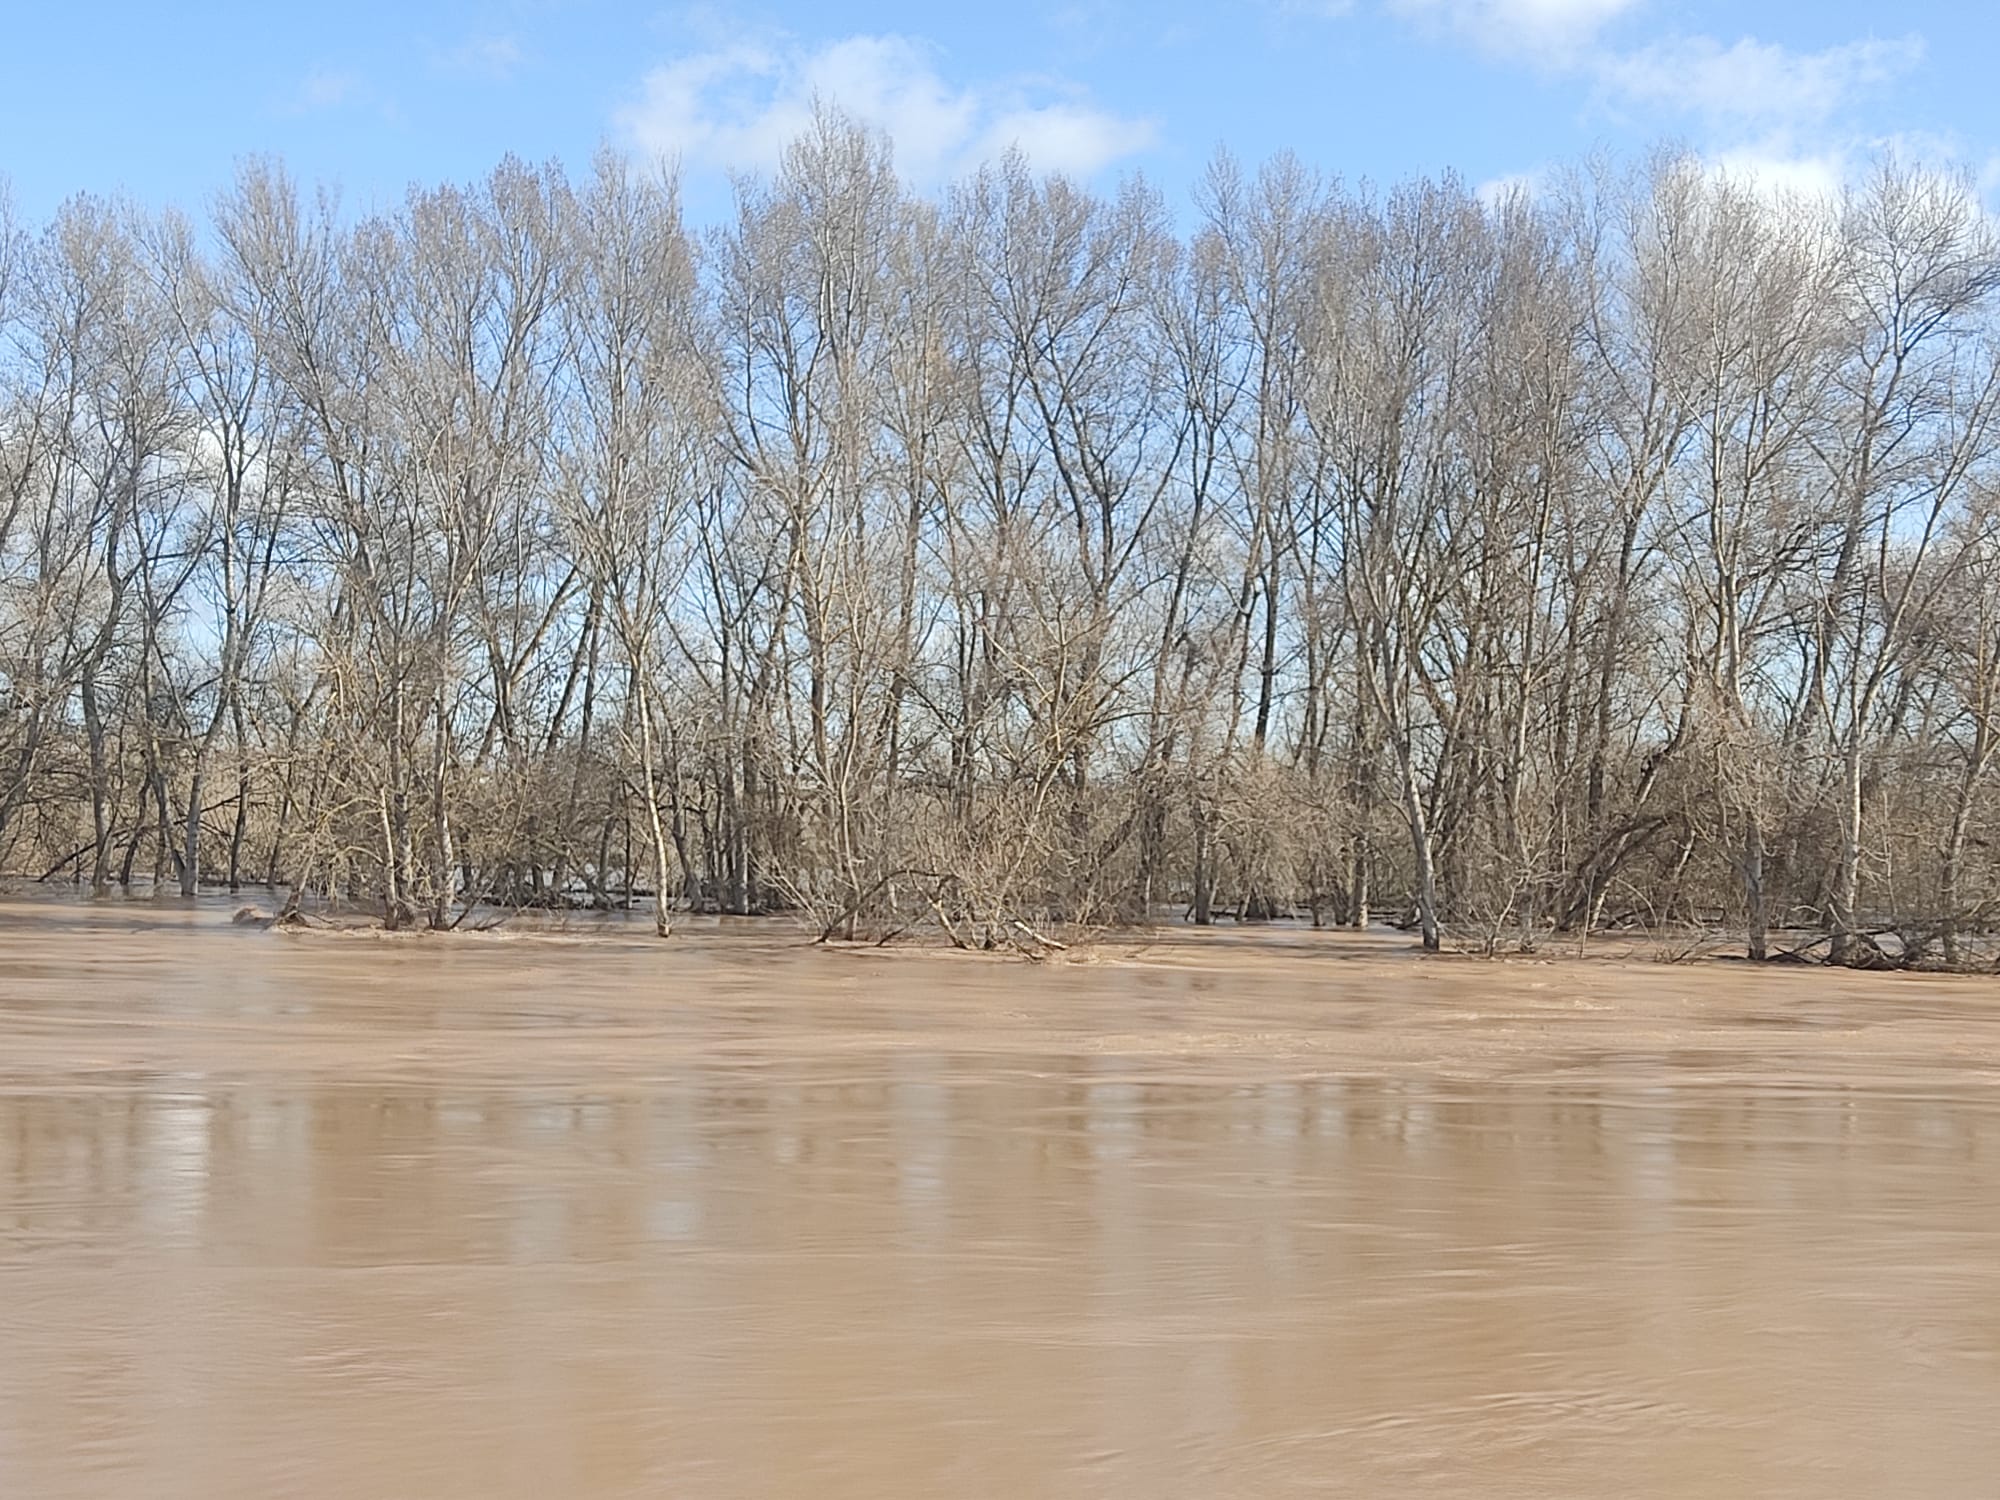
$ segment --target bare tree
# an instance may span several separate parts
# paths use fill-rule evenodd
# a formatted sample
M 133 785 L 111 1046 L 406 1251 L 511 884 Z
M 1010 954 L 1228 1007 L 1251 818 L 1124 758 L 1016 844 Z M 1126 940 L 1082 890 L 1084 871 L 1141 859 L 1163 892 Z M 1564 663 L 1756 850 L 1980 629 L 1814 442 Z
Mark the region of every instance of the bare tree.
M 1984 962 L 2000 913 L 1978 853 L 1997 825 L 1993 594 L 1996 246 L 1964 184 L 1893 160 L 1837 202 L 1771 197 L 1673 152 L 1485 202 L 1450 178 L 1354 192 L 1285 157 L 1252 171 L 1218 157 L 1185 234 L 1143 182 L 1102 193 L 1006 159 L 927 199 L 899 179 L 885 140 L 825 110 L 705 240 L 685 228 L 672 178 L 605 154 L 583 180 L 517 162 L 363 216 L 252 162 L 203 225 L 81 198 L 32 231 L 0 214 L 0 861 L 43 878 L 194 893 L 211 878 L 285 885 L 284 901 L 366 905 L 390 925 L 447 927 L 531 905 L 647 906 L 662 936 L 679 906 L 742 914 L 790 909 L 823 935 L 882 938 L 925 925 L 954 941 L 1050 952 L 1063 922 L 1399 917 L 1426 945 L 1520 946 L 1629 923 L 1736 926 L 1751 957 L 1810 950 L 1846 963 Z

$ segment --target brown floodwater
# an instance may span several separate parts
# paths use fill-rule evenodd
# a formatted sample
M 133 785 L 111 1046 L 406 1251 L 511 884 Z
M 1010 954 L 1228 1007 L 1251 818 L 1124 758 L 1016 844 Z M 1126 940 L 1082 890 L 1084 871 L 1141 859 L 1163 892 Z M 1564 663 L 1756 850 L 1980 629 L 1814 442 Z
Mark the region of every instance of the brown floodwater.
M 1423 962 L 1387 943 L 1293 932 L 1188 935 L 1047 967 L 953 956 L 812 950 L 772 929 L 694 931 L 662 947 L 618 931 L 404 940 L 230 926 L 226 908 L 0 902 L 0 1496 L 140 1500 L 300 1497 L 1276 1497 L 1990 1497 L 2000 1492 L 2000 994 L 1987 982 L 1603 962 Z

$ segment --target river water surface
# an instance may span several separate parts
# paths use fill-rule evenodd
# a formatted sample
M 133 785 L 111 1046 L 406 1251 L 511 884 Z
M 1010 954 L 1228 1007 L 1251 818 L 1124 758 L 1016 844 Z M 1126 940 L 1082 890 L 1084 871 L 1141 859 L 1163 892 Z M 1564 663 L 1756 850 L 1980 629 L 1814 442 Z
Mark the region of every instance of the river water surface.
M 1991 984 L 1585 963 L 1425 963 L 1367 944 L 1295 934 L 1181 939 L 1057 966 L 806 950 L 783 936 L 391 939 L 232 928 L 225 911 L 0 904 L 0 1496 L 137 1500 L 299 1497 L 1216 1497 L 1993 1496 L 2000 1493 L 2000 1008 Z

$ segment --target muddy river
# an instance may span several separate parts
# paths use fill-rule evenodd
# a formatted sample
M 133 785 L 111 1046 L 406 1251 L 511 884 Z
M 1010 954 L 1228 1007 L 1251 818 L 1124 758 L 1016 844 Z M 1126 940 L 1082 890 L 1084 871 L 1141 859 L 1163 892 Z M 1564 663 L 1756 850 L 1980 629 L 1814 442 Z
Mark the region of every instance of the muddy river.
M 1305 933 L 1193 934 L 1055 965 L 805 949 L 784 932 L 696 930 L 662 948 L 620 931 L 406 940 L 232 927 L 226 907 L 0 905 L 0 1495 L 50 1500 L 539 1497 L 1561 1497 L 1980 1497 L 2000 1494 L 2000 985 L 1623 962 L 1421 962 L 1389 944 Z

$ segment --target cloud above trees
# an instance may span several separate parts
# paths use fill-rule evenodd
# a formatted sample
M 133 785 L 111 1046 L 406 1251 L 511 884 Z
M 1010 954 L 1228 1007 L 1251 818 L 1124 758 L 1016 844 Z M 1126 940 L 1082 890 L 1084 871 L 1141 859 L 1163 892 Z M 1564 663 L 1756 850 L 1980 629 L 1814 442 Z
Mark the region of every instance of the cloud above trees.
M 789 36 L 741 41 L 675 57 L 647 73 L 638 98 L 619 112 L 619 127 L 638 148 L 697 168 L 765 172 L 776 165 L 785 145 L 806 127 L 818 105 L 832 106 L 891 139 L 901 175 L 915 183 L 933 186 L 1016 149 L 1039 170 L 1087 176 L 1145 150 L 1157 138 L 1156 122 L 1103 109 L 1079 89 L 1042 80 L 959 83 L 945 77 L 934 49 L 911 37 L 860 34 L 811 46 Z

